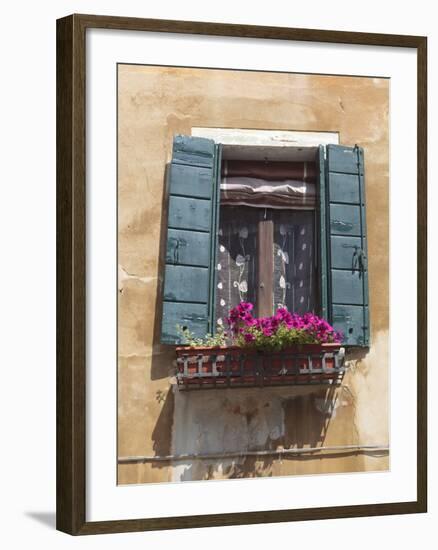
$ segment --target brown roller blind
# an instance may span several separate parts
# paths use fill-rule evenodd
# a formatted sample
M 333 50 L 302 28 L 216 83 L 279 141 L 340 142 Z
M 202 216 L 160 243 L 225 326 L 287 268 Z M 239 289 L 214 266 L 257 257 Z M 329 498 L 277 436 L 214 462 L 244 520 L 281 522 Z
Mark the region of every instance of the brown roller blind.
M 238 161 L 223 161 L 220 187 L 221 188 L 221 205 L 238 206 L 236 205 L 266 208 L 297 209 L 314 209 L 316 202 L 315 163 L 299 162 L 278 162 Z
M 312 183 L 316 182 L 316 168 L 314 162 L 295 162 L 273 161 L 259 161 L 237 160 L 224 160 L 222 166 L 222 175 L 225 177 L 249 177 L 272 181 L 281 180 L 295 180 Z

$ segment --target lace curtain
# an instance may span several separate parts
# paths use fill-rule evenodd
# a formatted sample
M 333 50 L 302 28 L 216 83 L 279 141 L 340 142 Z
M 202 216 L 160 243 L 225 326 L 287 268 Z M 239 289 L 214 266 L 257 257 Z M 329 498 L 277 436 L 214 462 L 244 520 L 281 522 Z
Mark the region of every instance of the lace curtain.
M 275 211 L 274 216 L 274 273 L 273 306 L 274 311 L 279 307 L 285 307 L 289 310 L 301 314 L 315 311 L 316 303 L 316 285 L 314 237 L 314 211 Z
M 316 303 L 316 294 L 314 226 L 314 211 L 284 211 L 274 210 L 270 212 L 274 225 L 274 240 L 272 248 L 274 271 L 272 295 L 272 308 L 273 312 L 279 307 L 287 307 L 289 311 L 294 311 L 301 314 L 310 311 L 315 311 Z M 229 310 L 241 301 L 249 301 L 257 305 L 258 265 L 258 249 L 257 245 L 258 223 L 265 214 L 264 210 L 248 207 L 232 207 L 228 206 L 221 209 L 217 271 L 216 308 L 218 324 L 225 323 Z
M 220 223 L 218 243 L 219 248 L 218 252 L 216 302 L 216 309 L 217 321 L 219 325 L 225 324 L 230 309 L 242 301 L 256 303 L 257 281 L 257 241 L 259 213 L 258 209 L 247 207 L 236 207 L 228 206 L 220 209 Z

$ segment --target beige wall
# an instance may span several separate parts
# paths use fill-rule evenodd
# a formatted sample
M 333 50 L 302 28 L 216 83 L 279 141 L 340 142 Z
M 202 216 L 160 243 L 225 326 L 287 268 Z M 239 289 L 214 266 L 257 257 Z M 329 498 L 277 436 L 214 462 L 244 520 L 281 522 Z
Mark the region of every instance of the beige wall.
M 388 444 L 388 247 L 388 120 L 389 80 L 382 79 L 120 65 L 119 70 L 119 173 L 118 188 L 119 326 L 118 457 L 225 451 L 296 446 L 370 444 Z M 371 328 L 371 348 L 368 354 L 353 356 L 342 386 L 328 395 L 326 389 L 285 387 L 272 389 L 212 390 L 183 394 L 173 386 L 174 351 L 159 344 L 161 305 L 159 301 L 167 207 L 163 198 L 165 165 L 170 159 L 172 139 L 175 133 L 190 134 L 192 127 L 242 128 L 339 132 L 342 145 L 363 145 L 365 152 Z M 230 461 L 196 461 L 123 464 L 119 466 L 119 484 L 180 480 L 388 469 L 389 454 L 378 455 L 337 453 L 297 459 L 242 459 Z

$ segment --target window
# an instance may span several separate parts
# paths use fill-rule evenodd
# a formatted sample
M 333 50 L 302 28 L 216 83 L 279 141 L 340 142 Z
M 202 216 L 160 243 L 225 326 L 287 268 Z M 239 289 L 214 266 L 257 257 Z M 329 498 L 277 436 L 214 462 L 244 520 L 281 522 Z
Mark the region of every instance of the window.
M 223 160 L 221 165 L 219 227 L 217 262 L 216 316 L 220 325 L 230 309 L 242 301 L 251 301 L 259 317 L 273 314 L 278 307 L 285 307 L 300 314 L 317 310 L 318 292 L 316 279 L 315 212 L 316 203 L 315 188 L 315 162 L 267 160 L 270 153 L 263 147 L 256 147 L 252 155 L 258 154 L 264 160 L 242 159 L 243 151 L 239 160 Z M 233 153 L 239 155 L 239 148 Z
M 254 304 L 254 312 L 259 316 L 267 316 L 273 314 L 277 308 L 283 307 L 301 314 L 318 310 L 318 290 L 316 278 L 315 229 L 315 216 L 313 210 L 301 211 L 251 208 L 246 206 L 221 206 L 220 210 L 217 264 L 216 316 L 220 325 L 230 309 L 242 301 L 248 301 Z
M 175 136 L 169 174 L 168 233 L 163 298 L 162 343 L 179 343 L 176 325 L 186 326 L 200 337 L 215 329 L 217 323 L 224 323 L 229 310 L 240 301 L 254 302 L 258 316 L 269 315 L 281 306 L 300 313 L 312 311 L 326 318 L 344 334 L 344 344 L 369 345 L 368 276 L 366 261 L 366 235 L 363 156 L 362 148 L 336 145 L 302 148 L 221 145 L 203 137 Z

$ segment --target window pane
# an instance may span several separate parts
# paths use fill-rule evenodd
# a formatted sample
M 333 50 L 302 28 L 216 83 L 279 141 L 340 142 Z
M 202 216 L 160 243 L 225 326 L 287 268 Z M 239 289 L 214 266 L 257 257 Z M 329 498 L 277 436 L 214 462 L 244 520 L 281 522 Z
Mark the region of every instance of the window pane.
M 216 299 L 216 315 L 219 324 L 223 323 L 225 326 L 229 310 L 242 301 L 256 302 L 257 268 L 257 223 L 259 216 L 258 209 L 240 206 L 235 207 L 223 206 L 220 210 L 220 217 L 218 261 Z
M 316 301 L 317 295 L 315 265 L 314 211 L 273 211 L 274 227 L 274 286 L 273 290 L 274 310 L 285 305 L 288 310 L 302 314 L 310 311 L 314 313 L 317 305 Z

